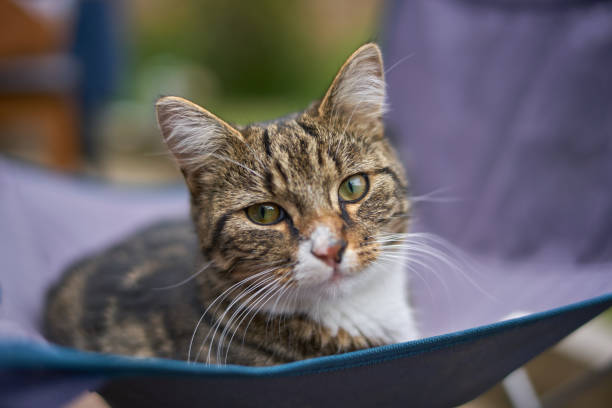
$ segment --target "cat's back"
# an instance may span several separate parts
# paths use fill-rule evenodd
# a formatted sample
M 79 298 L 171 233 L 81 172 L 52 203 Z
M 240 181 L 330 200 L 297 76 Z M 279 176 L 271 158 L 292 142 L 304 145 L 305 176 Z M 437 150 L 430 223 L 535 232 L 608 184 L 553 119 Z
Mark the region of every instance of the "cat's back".
M 113 247 L 79 261 L 68 269 L 48 294 L 44 324 L 46 337 L 53 342 L 82 349 L 144 356 L 185 357 L 177 355 L 185 350 L 185 342 L 190 338 L 194 320 L 200 311 L 197 292 L 194 284 L 178 284 L 187 280 L 197 271 L 196 266 L 197 241 L 192 223 L 187 220 L 165 221 L 140 230 Z

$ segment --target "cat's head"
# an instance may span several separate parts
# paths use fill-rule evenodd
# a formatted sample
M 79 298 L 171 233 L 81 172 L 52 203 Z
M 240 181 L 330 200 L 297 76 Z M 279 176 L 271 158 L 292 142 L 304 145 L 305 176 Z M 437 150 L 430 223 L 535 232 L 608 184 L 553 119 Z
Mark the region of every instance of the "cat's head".
M 177 159 L 191 193 L 192 211 L 203 253 L 225 272 L 224 279 L 237 281 L 259 273 L 262 280 L 271 276 L 286 287 L 296 288 L 302 296 L 338 296 L 367 279 L 384 279 L 384 267 L 376 268 L 384 235 L 405 232 L 410 205 L 406 195 L 407 184 L 403 168 L 385 137 L 382 120 L 386 97 L 383 65 L 379 48 L 374 44 L 367 44 L 355 51 L 342 66 L 324 97 L 305 111 L 276 121 L 240 127 L 232 126 L 196 104 L 177 97 L 163 97 L 156 104 L 159 125 L 167 145 Z

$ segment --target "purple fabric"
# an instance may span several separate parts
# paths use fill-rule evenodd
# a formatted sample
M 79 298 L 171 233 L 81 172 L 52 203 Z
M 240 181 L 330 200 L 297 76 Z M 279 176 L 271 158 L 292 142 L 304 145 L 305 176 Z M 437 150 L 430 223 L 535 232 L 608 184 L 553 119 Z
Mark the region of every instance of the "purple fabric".
M 15 337 L 25 337 L 40 340 L 40 320 L 45 291 L 59 276 L 61 272 L 69 263 L 86 254 L 112 244 L 125 235 L 144 225 L 160 218 L 183 216 L 187 213 L 187 201 L 185 191 L 181 189 L 158 189 L 154 190 L 121 188 L 69 178 L 30 167 L 0 158 L 0 277 L 1 293 L 0 316 L 0 338 Z
M 420 271 L 423 279 L 413 278 L 413 290 L 426 333 L 431 334 L 493 321 L 510 313 L 539 311 L 612 291 L 612 87 L 612 6 L 610 2 L 525 2 L 440 0 L 419 0 L 393 3 L 385 52 L 387 67 L 406 58 L 388 71 L 390 101 L 389 128 L 409 169 L 414 195 L 423 198 L 417 205 L 418 228 L 440 235 L 481 261 L 477 271 L 467 272 L 482 290 L 478 290 L 459 273 Z

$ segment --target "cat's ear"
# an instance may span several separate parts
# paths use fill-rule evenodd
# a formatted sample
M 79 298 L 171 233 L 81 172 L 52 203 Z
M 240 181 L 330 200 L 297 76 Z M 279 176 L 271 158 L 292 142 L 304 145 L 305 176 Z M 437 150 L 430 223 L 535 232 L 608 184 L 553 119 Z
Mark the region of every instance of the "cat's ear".
M 160 98 L 155 105 L 158 124 L 165 142 L 169 149 L 176 158 L 180 166 L 185 169 L 200 163 L 206 156 L 220 152 L 227 148 L 227 138 L 233 136 L 241 137 L 240 132 L 219 118 L 198 105 L 180 97 L 169 96 Z
M 350 56 L 340 69 L 318 108 L 320 116 L 333 117 L 337 115 L 345 115 L 352 118 L 362 118 L 368 120 L 376 120 L 381 118 L 386 108 L 386 90 L 382 57 L 379 47 L 375 44 L 369 43 L 361 47 Z

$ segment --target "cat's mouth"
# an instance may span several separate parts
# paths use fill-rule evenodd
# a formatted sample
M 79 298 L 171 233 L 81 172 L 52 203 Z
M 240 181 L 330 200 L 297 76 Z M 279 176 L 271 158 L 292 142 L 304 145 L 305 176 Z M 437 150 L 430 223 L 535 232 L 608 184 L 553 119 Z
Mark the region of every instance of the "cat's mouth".
M 345 278 L 345 277 L 340 270 L 339 265 L 334 265 L 333 267 L 333 271 L 331 277 L 327 280 L 333 284 L 335 284 L 339 282 Z
M 337 287 L 351 280 L 355 277 L 362 268 L 353 266 L 352 267 L 344 263 L 334 264 L 336 265 L 331 266 L 331 271 L 328 277 L 322 282 L 324 287 L 325 286 Z
M 319 259 L 320 262 L 326 266 L 320 265 L 320 268 L 324 270 L 328 276 L 323 279 L 323 285 L 329 285 L 327 284 L 337 285 L 349 278 L 351 268 L 348 266 L 346 261 L 342 262 L 328 262 L 324 260 Z

